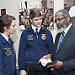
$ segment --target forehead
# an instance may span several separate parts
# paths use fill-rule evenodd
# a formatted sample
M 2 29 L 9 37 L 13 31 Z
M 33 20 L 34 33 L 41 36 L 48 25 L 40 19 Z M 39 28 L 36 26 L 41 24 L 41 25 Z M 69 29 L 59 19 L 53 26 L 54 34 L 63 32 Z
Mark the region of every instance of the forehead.
M 59 12 L 55 14 L 55 18 L 62 18 L 63 16 L 63 12 Z
M 39 17 L 35 17 L 32 19 L 38 19 L 43 18 L 41 16 Z
M 12 25 L 16 24 L 16 20 L 14 20 L 11 22 L 11 26 Z

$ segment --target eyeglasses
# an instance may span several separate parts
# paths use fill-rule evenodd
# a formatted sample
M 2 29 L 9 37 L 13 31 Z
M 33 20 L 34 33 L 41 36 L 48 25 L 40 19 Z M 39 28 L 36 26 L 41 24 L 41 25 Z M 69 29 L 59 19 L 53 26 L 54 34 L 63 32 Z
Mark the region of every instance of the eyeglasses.
M 64 18 L 57 18 L 59 19 L 55 20 L 55 24 L 57 21 L 60 21 L 66 17 L 62 17 Z

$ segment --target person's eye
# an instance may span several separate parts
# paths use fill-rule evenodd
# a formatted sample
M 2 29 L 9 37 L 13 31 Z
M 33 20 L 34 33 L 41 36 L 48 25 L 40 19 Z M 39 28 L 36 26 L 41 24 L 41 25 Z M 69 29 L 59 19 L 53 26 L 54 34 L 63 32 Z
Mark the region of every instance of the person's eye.
M 38 19 L 35 19 L 36 22 Z
M 15 27 L 15 25 L 11 26 L 14 27 Z

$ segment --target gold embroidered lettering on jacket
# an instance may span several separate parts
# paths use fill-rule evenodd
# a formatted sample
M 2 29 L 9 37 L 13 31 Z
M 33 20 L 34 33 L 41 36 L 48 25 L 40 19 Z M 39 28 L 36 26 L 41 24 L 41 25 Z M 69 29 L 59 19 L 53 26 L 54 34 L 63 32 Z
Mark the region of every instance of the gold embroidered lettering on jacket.
M 33 40 L 34 39 L 33 35 L 28 35 L 27 38 L 29 40 Z
M 11 54 L 10 48 L 4 48 L 5 52 L 5 55 L 10 56 L 8 55 L 12 55 Z

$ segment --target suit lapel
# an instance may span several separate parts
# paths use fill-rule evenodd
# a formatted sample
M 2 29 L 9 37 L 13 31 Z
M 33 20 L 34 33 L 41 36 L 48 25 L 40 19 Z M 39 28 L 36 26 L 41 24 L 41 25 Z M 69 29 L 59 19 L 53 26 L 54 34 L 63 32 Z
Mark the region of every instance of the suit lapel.
M 65 43 L 67 40 L 71 35 L 73 30 L 73 26 L 71 26 L 71 27 L 65 36 L 59 48 L 57 53 L 55 54 L 58 54 L 61 50 L 61 49 L 65 44 Z

